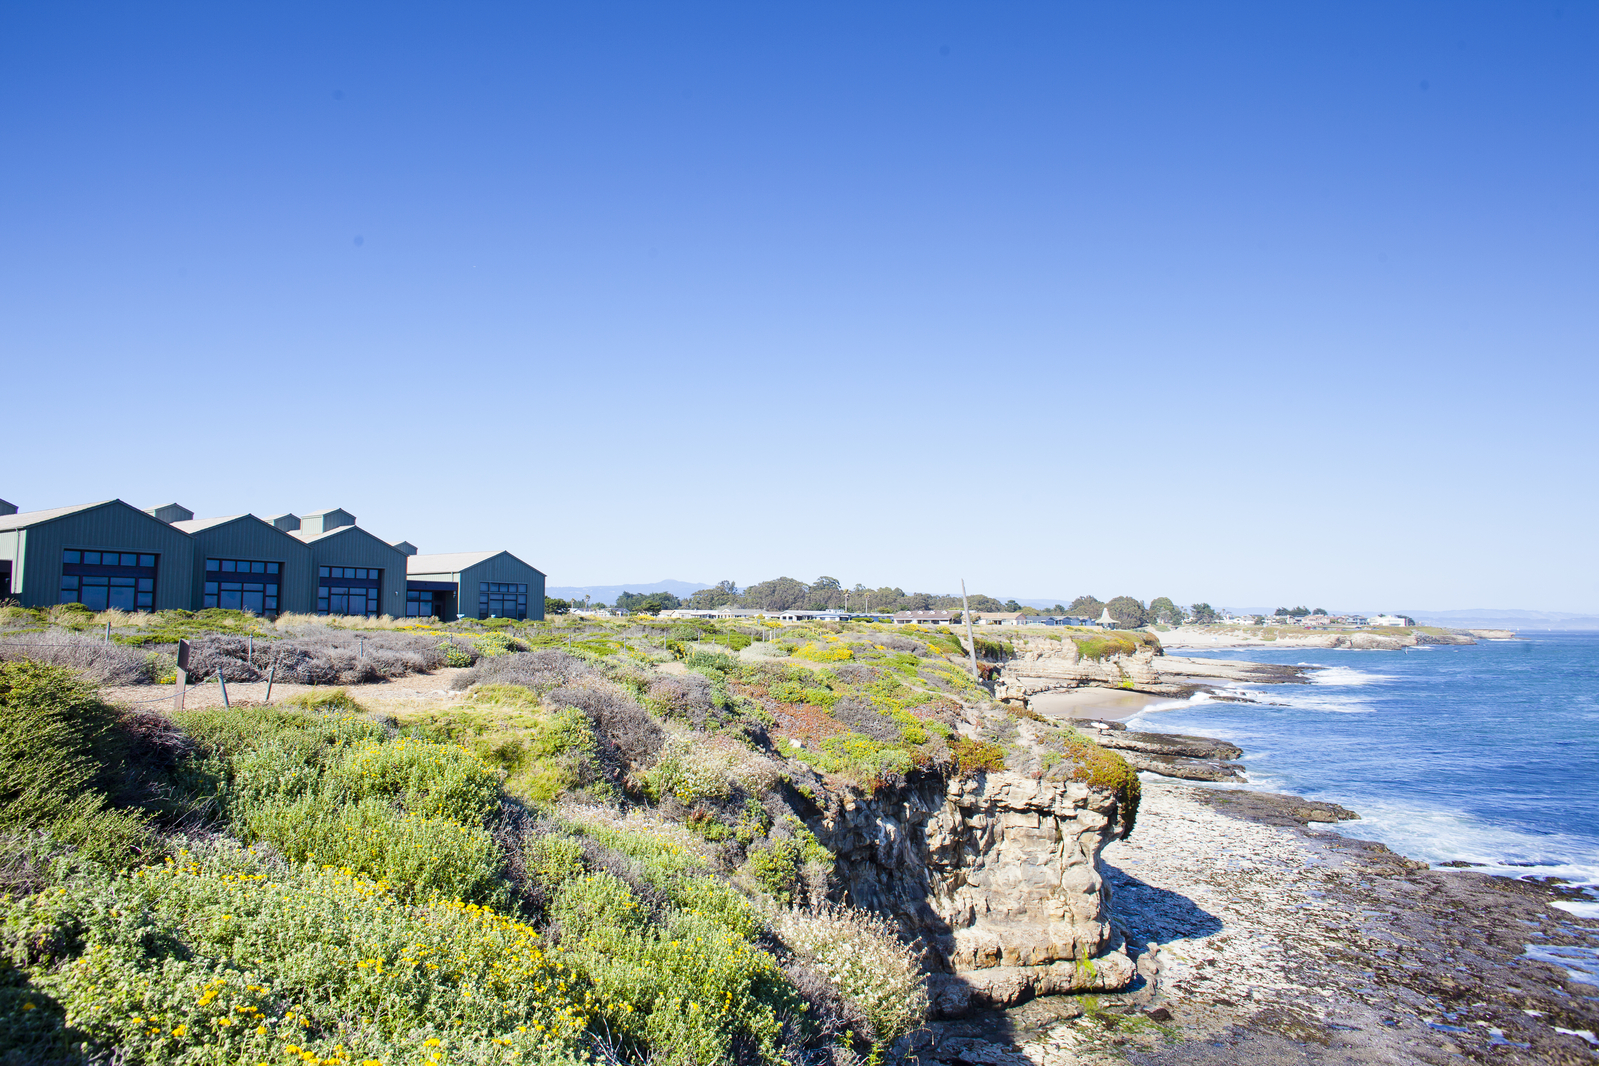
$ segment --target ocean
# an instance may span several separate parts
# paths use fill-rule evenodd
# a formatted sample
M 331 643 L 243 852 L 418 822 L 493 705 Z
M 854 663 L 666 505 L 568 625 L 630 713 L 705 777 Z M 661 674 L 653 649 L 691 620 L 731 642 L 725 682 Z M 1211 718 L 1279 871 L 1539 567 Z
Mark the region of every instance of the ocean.
M 1350 835 L 1380 841 L 1401 854 L 1431 862 L 1465 861 L 1516 876 L 1551 876 L 1587 886 L 1596 902 L 1565 905 L 1586 917 L 1599 917 L 1599 632 L 1556 632 L 1466 646 L 1424 646 L 1397 652 L 1303 649 L 1171 649 L 1172 655 L 1312 666 L 1310 685 L 1239 686 L 1232 692 L 1260 702 L 1243 704 L 1208 698 L 1152 704 L 1127 722 L 1131 729 L 1218 736 L 1241 746 L 1251 789 L 1291 793 L 1342 804 L 1360 813 L 1362 819 L 1335 827 Z

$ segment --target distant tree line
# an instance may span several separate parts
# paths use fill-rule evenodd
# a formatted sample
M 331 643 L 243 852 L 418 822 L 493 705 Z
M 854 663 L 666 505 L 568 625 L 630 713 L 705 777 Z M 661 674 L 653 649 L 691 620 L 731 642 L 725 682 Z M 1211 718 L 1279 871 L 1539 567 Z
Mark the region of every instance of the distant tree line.
M 682 598 L 666 592 L 634 593 L 626 590 L 617 597 L 614 607 L 630 613 L 657 614 L 664 610 L 683 608 L 702 610 L 740 608 L 773 611 L 802 610 L 848 610 L 855 613 L 891 613 L 920 610 L 960 610 L 963 601 L 959 595 L 904 591 L 897 587 L 869 588 L 859 583 L 847 590 L 839 579 L 825 575 L 810 583 L 783 576 L 741 589 L 730 579 Z M 1120 628 L 1133 628 L 1153 624 L 1180 625 L 1189 622 L 1201 624 L 1219 621 L 1219 612 L 1203 601 L 1184 608 L 1163 595 L 1146 604 L 1125 594 L 1106 601 L 1083 594 L 1067 605 L 1057 603 L 1049 613 L 1098 620 L 1106 610 Z M 1017 612 L 1036 616 L 1044 612 L 977 592 L 967 598 L 973 612 Z M 1323 609 L 1281 608 L 1276 614 L 1298 617 L 1326 613 Z M 547 600 L 547 613 L 565 613 L 565 601 Z
M 741 590 L 734 581 L 723 581 L 710 588 L 696 591 L 683 604 L 690 609 L 743 608 L 777 611 L 794 610 L 848 610 L 855 613 L 890 613 L 915 610 L 958 610 L 963 602 L 958 594 L 907 593 L 901 588 L 885 586 L 871 589 L 859 583 L 847 589 L 838 578 L 825 575 L 810 583 L 788 577 L 781 577 L 757 583 Z M 1012 600 L 1008 604 L 988 595 L 979 593 L 968 596 L 971 610 L 996 612 L 1023 609 Z

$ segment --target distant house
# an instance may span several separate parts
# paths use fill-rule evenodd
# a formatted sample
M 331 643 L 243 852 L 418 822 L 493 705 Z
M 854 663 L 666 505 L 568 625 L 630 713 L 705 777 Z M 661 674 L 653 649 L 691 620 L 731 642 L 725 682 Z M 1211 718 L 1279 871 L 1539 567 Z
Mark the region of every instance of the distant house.
M 790 610 L 777 613 L 776 616 L 779 620 L 787 622 L 823 622 L 827 621 L 836 622 L 847 620 L 850 616 L 843 611 L 835 610 Z
M 1024 624 L 1026 616 L 1021 612 L 974 612 L 974 620 L 977 625 L 1017 625 Z
M 657 617 L 666 618 L 708 620 L 722 620 L 761 617 L 766 617 L 768 613 L 757 609 L 720 607 L 702 609 L 684 608 L 664 610 Z
M 1117 625 L 1116 621 L 1108 614 L 1108 606 L 1102 610 L 1102 614 L 1095 624 L 1107 628 L 1115 628 Z
M 956 617 L 954 612 L 946 610 L 918 610 L 898 612 L 892 616 L 894 624 L 949 625 Z
M 1379 614 L 1369 618 L 1367 624 L 1371 626 L 1386 627 L 1404 627 L 1413 626 L 1415 622 L 1407 617 Z

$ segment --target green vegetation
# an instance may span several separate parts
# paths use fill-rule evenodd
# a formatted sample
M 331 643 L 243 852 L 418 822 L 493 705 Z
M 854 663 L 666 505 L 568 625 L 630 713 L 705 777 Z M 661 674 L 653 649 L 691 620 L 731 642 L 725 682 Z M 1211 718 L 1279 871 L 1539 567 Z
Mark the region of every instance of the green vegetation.
M 103 862 L 127 862 L 150 845 L 149 814 L 138 809 L 113 806 L 114 793 L 118 793 L 134 741 L 119 726 L 119 714 L 100 700 L 94 691 L 60 667 L 23 661 L 0 663 L 0 703 L 7 711 L 0 719 L 0 825 L 12 830 L 37 830 L 78 848 L 87 856 Z
M 957 758 L 958 768 L 963 775 L 981 772 L 996 772 L 1005 768 L 1005 749 L 995 744 L 961 737 L 951 741 L 951 748 Z
M 745 794 L 739 826 L 748 859 L 733 872 L 680 826 L 603 807 L 529 823 L 504 786 L 522 780 L 530 801 L 550 801 L 601 775 L 598 732 L 615 709 L 548 702 L 531 686 L 483 684 L 463 710 L 397 727 L 366 717 L 345 690 L 325 690 L 280 707 L 187 712 L 165 726 L 173 758 L 141 768 L 163 803 L 141 804 L 127 795 L 138 726 L 59 666 L 0 662 L 0 783 L 4 790 L 7 868 L 32 871 L 30 888 L 1 905 L 0 1059 L 70 1063 L 115 1054 L 149 1064 L 316 1059 L 320 1062 L 575 1062 L 597 1052 L 614 1060 L 709 1064 L 737 1057 L 772 1063 L 839 1039 L 865 1053 L 920 1021 L 915 960 L 860 918 L 850 935 L 807 943 L 805 959 L 849 973 L 855 955 L 887 961 L 901 994 L 898 1015 L 870 1001 L 851 1009 L 876 1021 L 848 1036 L 825 1012 L 853 999 L 846 988 L 819 1005 L 808 1001 L 764 941 L 774 907 L 817 896 L 832 859 L 797 819 L 776 822 Z M 731 794 L 738 767 L 690 765 L 703 745 L 681 745 L 653 767 L 658 792 L 700 801 Z M 177 810 L 208 827 L 203 845 L 174 834 Z
M 1158 637 L 1148 633 L 1119 631 L 1078 631 L 1071 632 L 1070 636 L 1082 658 L 1099 661 L 1108 656 L 1132 655 L 1145 646 L 1159 647 Z
M 378 719 L 365 711 L 361 690 L 330 682 L 272 706 L 197 709 L 175 715 L 112 708 L 70 668 L 36 661 L 0 662 L 0 863 L 12 888 L 0 911 L 0 1062 L 85 1063 L 115 1059 L 157 1066 L 242 1062 L 397 1063 L 770 1063 L 872 1056 L 922 1018 L 926 1007 L 917 960 L 879 920 L 828 904 L 833 858 L 806 827 L 824 786 L 874 791 L 921 779 L 1019 769 L 1014 724 L 969 675 L 964 648 L 952 631 L 864 624 L 789 626 L 772 642 L 765 628 L 727 623 L 600 622 L 569 615 L 548 622 L 357 627 L 358 635 L 310 622 L 199 616 L 137 619 L 113 629 L 128 636 L 198 627 L 209 670 L 246 672 L 268 661 L 286 669 L 421 670 L 460 664 L 450 677 L 465 699 Z M 1136 778 L 1115 755 L 1052 736 L 1048 772 L 1093 782 L 1136 804 Z M 83 647 L 145 666 L 160 644 L 108 645 L 85 634 Z M 78 618 L 7 615 L 15 628 Z M 965 735 L 979 719 L 999 723 L 978 738 Z

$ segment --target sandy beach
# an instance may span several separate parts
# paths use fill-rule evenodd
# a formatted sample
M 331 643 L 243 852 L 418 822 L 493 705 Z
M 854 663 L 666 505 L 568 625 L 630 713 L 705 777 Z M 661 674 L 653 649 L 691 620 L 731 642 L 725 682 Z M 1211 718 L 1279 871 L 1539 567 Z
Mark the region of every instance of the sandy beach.
M 1170 698 L 1135 692 L 1095 687 L 1087 687 L 1061 692 L 1043 693 L 1029 698 L 1029 706 L 1038 712 L 1056 717 L 1084 720 L 1119 721 L 1129 718 L 1155 703 L 1169 702 Z

